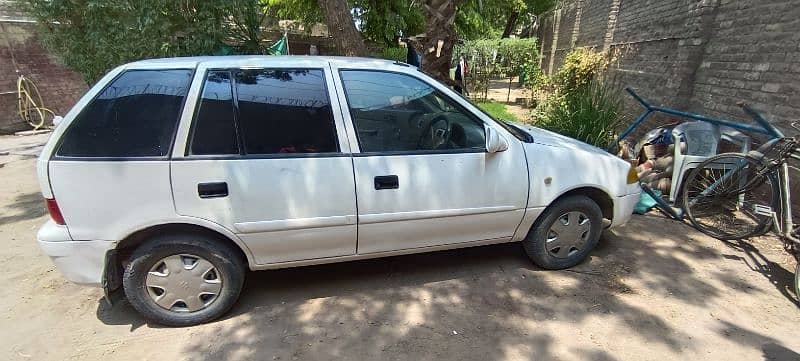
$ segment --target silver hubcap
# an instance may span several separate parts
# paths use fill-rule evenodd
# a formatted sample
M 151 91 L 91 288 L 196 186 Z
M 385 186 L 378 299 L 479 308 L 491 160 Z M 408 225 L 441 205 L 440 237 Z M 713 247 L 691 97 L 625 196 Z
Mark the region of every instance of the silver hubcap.
M 168 310 L 180 312 L 193 312 L 206 308 L 216 300 L 222 289 L 222 279 L 214 266 L 208 261 L 198 256 L 187 254 L 180 254 L 166 257 L 157 262 L 148 272 L 145 282 L 148 292 L 153 301 L 161 307 Z
M 589 237 L 591 226 L 591 222 L 583 212 L 573 211 L 563 214 L 557 218 L 549 230 L 545 246 L 549 254 L 558 258 L 568 258 L 581 250 L 585 245 Z

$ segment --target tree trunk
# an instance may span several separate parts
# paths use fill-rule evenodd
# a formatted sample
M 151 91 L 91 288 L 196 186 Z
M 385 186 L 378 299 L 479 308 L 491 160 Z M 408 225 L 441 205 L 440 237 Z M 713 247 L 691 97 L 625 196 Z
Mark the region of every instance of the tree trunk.
M 346 0 L 318 0 L 318 5 L 323 9 L 325 16 L 329 33 L 341 54 L 347 56 L 367 56 L 367 50 L 361 35 L 356 28 L 348 5 Z
M 421 42 L 422 68 L 429 75 L 442 82 L 449 85 L 455 85 L 455 81 L 450 79 L 449 72 L 454 45 L 457 40 L 454 24 L 456 13 L 456 6 L 457 0 L 425 0 L 424 5 L 426 16 L 426 33 L 424 38 Z
M 502 38 L 508 38 L 516 25 L 517 20 L 518 18 L 519 12 L 515 11 L 513 12 L 512 12 L 507 20 L 504 31 L 501 37 Z

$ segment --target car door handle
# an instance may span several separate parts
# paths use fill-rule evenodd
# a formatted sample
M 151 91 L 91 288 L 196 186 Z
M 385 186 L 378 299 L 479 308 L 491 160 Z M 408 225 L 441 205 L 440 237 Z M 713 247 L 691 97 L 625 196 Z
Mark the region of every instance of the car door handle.
M 384 176 L 376 176 L 374 179 L 374 186 L 376 190 L 389 189 L 399 189 L 399 180 L 397 175 L 386 175 Z
M 197 187 L 198 189 L 198 194 L 200 198 L 215 198 L 224 197 L 228 196 L 228 186 L 226 182 L 211 182 L 209 183 L 199 183 Z

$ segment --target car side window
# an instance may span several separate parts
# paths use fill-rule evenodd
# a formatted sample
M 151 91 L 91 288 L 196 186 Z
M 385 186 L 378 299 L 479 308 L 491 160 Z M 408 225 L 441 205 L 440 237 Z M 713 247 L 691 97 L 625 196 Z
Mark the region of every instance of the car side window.
M 242 154 L 250 155 L 308 153 L 327 153 L 339 151 L 334 121 L 322 69 L 238 69 L 230 70 L 210 71 L 205 82 L 202 98 L 195 118 L 194 133 L 191 145 L 191 155 L 219 155 Z
M 239 121 L 243 135 L 245 152 L 249 154 L 306 153 L 320 153 L 339 152 L 335 126 L 322 69 L 247 69 L 237 71 L 235 76 L 236 92 L 238 101 Z
M 482 122 L 454 101 L 423 81 L 406 74 L 377 71 L 353 70 L 341 70 L 341 75 L 348 104 L 362 152 L 406 152 L 411 151 L 430 152 L 455 150 L 474 151 L 485 151 L 485 130 Z
M 115 79 L 94 99 L 87 105 L 73 121 L 63 136 L 56 155 L 66 157 L 165 157 L 169 153 L 179 118 L 182 106 L 190 84 L 193 71 L 188 69 L 173 69 L 171 70 L 130 70 L 123 73 Z
M 196 115 L 191 146 L 191 154 L 198 155 L 221 155 L 240 154 L 235 121 L 235 108 L 233 99 L 231 73 L 227 71 L 210 71 L 206 77 L 198 110 Z

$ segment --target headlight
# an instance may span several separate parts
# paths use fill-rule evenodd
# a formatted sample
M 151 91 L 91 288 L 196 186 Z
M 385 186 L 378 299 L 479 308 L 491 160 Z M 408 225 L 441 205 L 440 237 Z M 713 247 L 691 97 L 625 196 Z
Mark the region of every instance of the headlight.
M 629 166 L 629 170 L 627 176 L 627 184 L 633 184 L 638 182 L 639 178 L 635 167 L 631 164 Z

